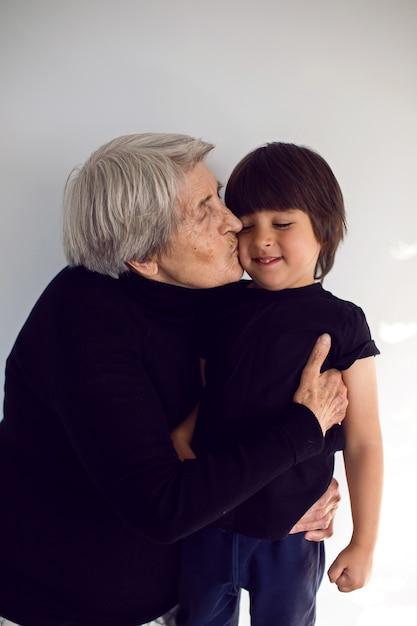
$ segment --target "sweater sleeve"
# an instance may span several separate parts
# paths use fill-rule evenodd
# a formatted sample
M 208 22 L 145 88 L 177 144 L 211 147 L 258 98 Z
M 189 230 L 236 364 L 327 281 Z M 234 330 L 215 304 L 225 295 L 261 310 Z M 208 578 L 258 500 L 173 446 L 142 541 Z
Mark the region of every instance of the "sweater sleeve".
M 132 334 L 129 321 L 97 311 L 88 324 L 83 323 L 73 332 L 68 348 L 70 357 L 60 400 L 60 414 L 66 432 L 82 464 L 97 487 L 114 508 L 131 524 L 151 539 L 164 543 L 173 542 L 207 525 L 248 498 L 274 478 L 297 463 L 320 452 L 324 444 L 321 429 L 314 415 L 305 406 L 294 404 L 289 407 L 285 416 L 280 416 L 279 427 L 247 441 L 238 442 L 215 454 L 204 454 L 193 460 L 180 462 L 172 445 L 166 418 L 157 393 L 147 372 L 145 359 L 139 346 L 132 344 Z

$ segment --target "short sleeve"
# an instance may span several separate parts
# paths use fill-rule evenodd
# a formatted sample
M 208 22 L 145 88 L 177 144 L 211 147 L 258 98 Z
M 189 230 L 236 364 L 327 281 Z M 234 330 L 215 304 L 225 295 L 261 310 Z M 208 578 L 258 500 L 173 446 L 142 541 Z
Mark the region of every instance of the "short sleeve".
M 351 305 L 352 308 L 341 324 L 336 337 L 333 337 L 333 347 L 331 353 L 331 367 L 341 370 L 347 370 L 356 360 L 381 354 L 373 339 L 364 313 L 362 309 L 355 305 Z

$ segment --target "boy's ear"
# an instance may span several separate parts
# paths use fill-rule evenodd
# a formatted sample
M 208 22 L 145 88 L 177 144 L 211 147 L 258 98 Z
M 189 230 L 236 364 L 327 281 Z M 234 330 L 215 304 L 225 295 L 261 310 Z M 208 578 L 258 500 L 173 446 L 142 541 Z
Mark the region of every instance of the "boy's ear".
M 128 261 L 127 264 L 129 267 L 138 273 L 148 278 L 151 278 L 157 275 L 158 271 L 158 262 L 154 259 L 147 261 Z

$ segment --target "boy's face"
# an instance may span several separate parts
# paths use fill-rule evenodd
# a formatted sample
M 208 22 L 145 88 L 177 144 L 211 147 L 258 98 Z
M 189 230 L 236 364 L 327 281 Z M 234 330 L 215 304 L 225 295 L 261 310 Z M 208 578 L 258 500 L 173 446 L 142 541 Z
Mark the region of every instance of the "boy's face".
M 240 218 L 244 226 L 238 235 L 239 243 L 239 259 L 243 268 L 253 279 L 255 287 L 271 290 L 278 290 L 306 286 L 314 283 L 314 273 L 321 247 L 314 233 L 309 216 L 303 211 L 296 209 L 282 211 L 266 209 Z

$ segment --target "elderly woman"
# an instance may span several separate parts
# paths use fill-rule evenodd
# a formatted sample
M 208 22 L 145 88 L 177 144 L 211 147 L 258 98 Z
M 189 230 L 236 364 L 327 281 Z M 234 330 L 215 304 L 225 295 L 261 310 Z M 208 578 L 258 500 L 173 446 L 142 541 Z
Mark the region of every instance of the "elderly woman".
M 236 235 L 242 225 L 219 200 L 217 181 L 203 160 L 214 146 L 183 135 L 144 134 L 118 138 L 99 149 L 70 179 L 65 192 L 64 245 L 69 264 L 44 291 L 20 333 L 6 364 L 4 419 L 0 425 L 0 615 L 24 626 L 134 626 L 153 619 L 176 605 L 178 540 L 211 523 L 224 513 L 244 501 L 281 472 L 323 449 L 323 433 L 343 417 L 346 406 L 345 390 L 336 371 L 318 374 L 328 347 L 318 342 L 293 403 L 277 422 L 279 426 L 248 441 L 237 442 L 216 455 L 207 454 L 181 463 L 170 440 L 170 431 L 184 419 L 201 393 L 198 363 L 199 311 L 212 287 L 240 279 Z M 306 528 L 321 527 L 322 520 L 308 524 Z

